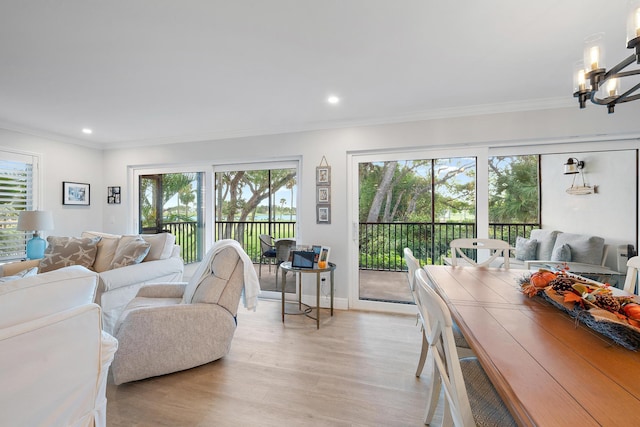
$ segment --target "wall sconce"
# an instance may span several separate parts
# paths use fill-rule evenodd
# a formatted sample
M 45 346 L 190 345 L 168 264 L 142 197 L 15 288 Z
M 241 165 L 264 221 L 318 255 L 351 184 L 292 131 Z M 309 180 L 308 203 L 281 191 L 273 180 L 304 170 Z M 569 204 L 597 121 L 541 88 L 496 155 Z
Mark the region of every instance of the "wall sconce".
M 592 194 L 596 193 L 596 186 L 587 186 L 584 179 L 584 172 L 581 172 L 585 165 L 585 161 L 581 161 L 576 158 L 569 158 L 564 165 L 564 175 L 573 175 L 573 179 L 571 187 L 566 190 L 567 194 L 577 195 L 581 195 Z M 578 174 L 582 177 L 582 186 L 578 185 L 575 185 L 575 181 Z
M 564 174 L 577 174 L 581 171 L 580 170 L 584 168 L 585 162 L 583 161 L 579 161 L 578 159 L 574 158 L 569 158 L 565 164 L 564 165 Z

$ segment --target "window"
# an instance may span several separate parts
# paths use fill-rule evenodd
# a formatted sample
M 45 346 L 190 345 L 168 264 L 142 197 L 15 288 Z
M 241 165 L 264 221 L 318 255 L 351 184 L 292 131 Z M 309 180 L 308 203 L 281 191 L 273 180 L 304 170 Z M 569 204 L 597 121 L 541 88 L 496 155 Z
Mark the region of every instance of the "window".
M 4 261 L 20 259 L 26 257 L 26 241 L 31 238 L 32 232 L 16 231 L 19 211 L 32 210 L 36 208 L 35 199 L 35 176 L 38 169 L 38 158 L 34 156 L 0 150 L 0 261 Z
M 204 172 L 179 172 L 139 176 L 139 233 L 151 233 L 170 232 L 176 236 L 176 243 L 181 247 L 181 256 L 186 264 L 202 260 L 204 244 L 203 225 L 203 188 Z
M 489 158 L 489 237 L 507 241 L 515 246 L 516 236 L 528 236 L 531 230 L 540 226 L 540 190 L 539 167 L 539 155 L 519 155 L 517 156 L 495 156 Z

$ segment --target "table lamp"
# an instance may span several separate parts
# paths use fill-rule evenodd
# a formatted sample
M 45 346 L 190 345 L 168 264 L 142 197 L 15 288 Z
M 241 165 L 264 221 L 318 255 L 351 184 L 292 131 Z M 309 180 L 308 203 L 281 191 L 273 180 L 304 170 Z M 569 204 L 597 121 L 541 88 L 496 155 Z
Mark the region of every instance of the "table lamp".
M 44 257 L 44 253 L 46 246 L 46 241 L 39 236 L 39 232 L 43 230 L 52 230 L 54 227 L 52 215 L 50 211 L 20 211 L 18 219 L 17 230 L 24 231 L 33 231 L 33 237 L 27 242 L 26 251 L 27 259 L 39 259 Z

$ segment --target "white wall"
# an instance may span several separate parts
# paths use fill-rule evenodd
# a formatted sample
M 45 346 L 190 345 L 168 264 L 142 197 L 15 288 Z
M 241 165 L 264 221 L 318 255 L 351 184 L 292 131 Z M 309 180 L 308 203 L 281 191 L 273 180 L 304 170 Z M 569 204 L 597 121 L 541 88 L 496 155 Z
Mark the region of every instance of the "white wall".
M 590 151 L 607 149 L 612 143 L 594 142 L 630 134 L 637 138 L 640 134 L 640 121 L 636 120 L 638 106 L 620 108 L 611 116 L 602 109 L 591 106 L 585 110 L 573 109 L 523 112 L 362 127 L 273 135 L 138 148 L 109 150 L 105 152 L 105 185 L 121 185 L 123 189 L 123 204 L 119 206 L 106 206 L 104 229 L 115 232 L 134 231 L 129 213 L 132 201 L 129 196 L 135 183 L 131 182 L 127 167 L 156 165 L 195 164 L 207 165 L 254 161 L 279 160 L 283 157 L 301 157 L 302 168 L 299 180 L 302 196 L 299 202 L 300 238 L 305 242 L 318 242 L 332 247 L 331 258 L 339 264 L 336 273 L 336 294 L 338 298 L 347 298 L 349 283 L 357 279 L 357 268 L 348 264 L 351 229 L 348 214 L 348 202 L 357 195 L 348 194 L 348 154 L 357 152 L 407 150 L 455 147 L 509 147 L 502 150 L 514 154 L 524 151 L 534 152 L 551 147 L 556 153 L 569 152 L 573 146 L 572 141 Z M 332 225 L 318 225 L 315 221 L 315 169 L 324 154 L 332 168 Z M 635 189 L 621 189 L 620 197 L 636 198 Z M 607 237 L 607 229 L 599 227 L 592 232 Z M 606 174 L 598 184 L 610 188 Z M 624 142 L 622 146 L 639 145 L 636 141 Z
M 401 150 L 446 150 L 451 147 L 462 149 L 489 148 L 489 154 L 513 154 L 536 153 L 557 154 L 557 158 L 548 157 L 551 163 L 566 161 L 567 153 L 580 158 L 579 152 L 592 152 L 614 148 L 638 148 L 638 140 L 614 142 L 608 140 L 622 138 L 622 135 L 640 136 L 639 106 L 632 103 L 616 109 L 616 114 L 608 115 L 603 109 L 590 105 L 585 111 L 577 108 L 489 115 L 295 133 L 133 148 L 126 148 L 101 151 L 7 131 L 0 130 L 0 146 L 43 154 L 44 195 L 42 208 L 53 210 L 56 223 L 55 234 L 76 235 L 87 229 L 101 229 L 108 232 L 134 232 L 136 228 L 132 220 L 133 203 L 131 196 L 134 185 L 131 170 L 135 167 L 198 165 L 208 169 L 215 164 L 275 160 L 298 157 L 302 160 L 299 181 L 302 196 L 299 202 L 300 238 L 307 242 L 319 242 L 332 248 L 331 258 L 339 264 L 336 273 L 336 296 L 347 299 L 349 283 L 357 279 L 357 268 L 348 262 L 351 231 L 348 214 L 348 203 L 355 195 L 348 193 L 348 154 L 374 151 L 385 152 Z M 332 224 L 319 226 L 315 221 L 315 169 L 324 154 L 332 168 Z M 90 207 L 69 207 L 61 205 L 61 181 L 87 182 L 91 184 L 92 200 Z M 613 194 L 618 201 L 637 199 L 636 187 L 609 174 L 591 175 L 601 189 L 601 199 Z M 610 221 L 594 221 L 590 225 L 592 232 L 603 237 L 626 237 L 609 225 Z M 122 205 L 106 205 L 106 186 L 122 186 Z M 587 170 L 591 174 L 601 170 L 596 159 L 587 162 Z M 562 200 L 578 203 L 580 197 L 561 194 Z M 616 212 L 617 217 L 636 218 L 635 210 L 627 214 Z M 614 207 L 607 206 L 601 214 L 614 211 Z M 569 231 L 569 224 L 558 224 Z M 563 174 L 561 189 L 567 180 Z M 545 199 L 543 208 L 552 202 Z
M 555 154 L 543 155 L 541 159 L 541 175 L 543 179 L 542 208 L 543 228 L 554 229 L 573 233 L 598 235 L 605 238 L 607 244 L 611 245 L 608 257 L 607 265 L 616 270 L 616 246 L 622 244 L 632 244 L 636 247 L 637 229 L 636 219 L 637 199 L 634 195 L 636 183 L 636 150 L 631 150 L 598 152 L 574 152 L 567 154 Z M 570 187 L 575 176 L 576 185 L 582 185 L 582 178 L 578 175 L 563 175 L 563 165 L 570 156 L 586 162 L 583 171 L 586 185 L 597 185 L 597 193 L 586 195 L 571 195 L 566 193 L 566 189 Z
M 106 199 L 106 189 L 103 184 L 103 151 L 55 141 L 11 131 L 0 129 L 0 148 L 20 151 L 41 155 L 40 185 L 42 189 L 38 209 L 53 211 L 55 229 L 42 234 L 46 235 L 73 235 L 78 236 L 82 230 L 100 230 L 103 225 L 103 211 Z M 62 206 L 62 185 L 63 181 L 90 183 L 90 206 Z

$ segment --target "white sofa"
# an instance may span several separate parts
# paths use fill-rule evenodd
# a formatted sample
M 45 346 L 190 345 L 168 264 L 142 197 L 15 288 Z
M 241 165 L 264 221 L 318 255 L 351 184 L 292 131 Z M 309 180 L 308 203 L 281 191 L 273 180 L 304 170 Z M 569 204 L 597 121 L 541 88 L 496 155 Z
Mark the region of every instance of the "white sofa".
M 40 272 L 54 269 L 66 265 L 82 265 L 98 273 L 98 286 L 94 301 L 102 307 L 103 327 L 106 332 L 112 333 L 115 324 L 123 309 L 135 296 L 138 291 L 144 284 L 162 282 L 178 282 L 183 279 L 184 263 L 180 256 L 180 247 L 175 244 L 175 236 L 169 233 L 130 235 L 119 235 L 90 231 L 82 233 L 80 238 L 51 236 L 47 239 L 49 243 L 44 259 L 16 262 L 2 266 L 2 276 L 8 276 L 32 267 L 38 267 Z M 69 259 L 71 251 L 82 256 Z M 78 245 L 76 249 L 69 249 L 74 245 Z M 65 257 L 64 251 L 68 251 Z
M 102 330 L 100 307 L 93 302 L 97 285 L 98 275 L 83 267 L 73 266 L 54 271 L 6 282 L 0 285 L 0 425 L 16 427 L 47 426 L 106 426 L 106 385 L 108 370 L 117 348 L 117 340 Z

